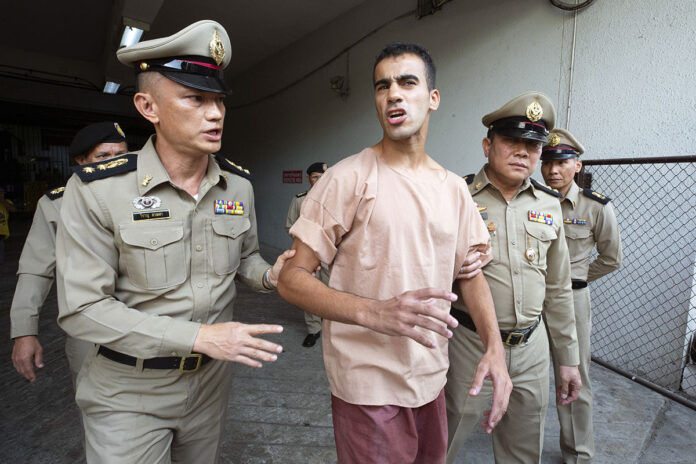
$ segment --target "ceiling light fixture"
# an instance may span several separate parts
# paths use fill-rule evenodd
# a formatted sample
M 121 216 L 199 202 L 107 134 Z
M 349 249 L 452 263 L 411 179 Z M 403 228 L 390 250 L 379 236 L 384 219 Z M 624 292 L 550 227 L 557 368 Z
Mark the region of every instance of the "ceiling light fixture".
M 119 48 L 126 47 L 130 46 L 139 42 L 143 33 L 143 30 L 135 27 L 129 26 L 125 26 L 125 27 L 119 47 Z
M 120 84 L 115 82 L 109 81 L 107 81 L 104 87 L 103 92 L 105 93 L 112 94 L 116 94 L 120 86 Z

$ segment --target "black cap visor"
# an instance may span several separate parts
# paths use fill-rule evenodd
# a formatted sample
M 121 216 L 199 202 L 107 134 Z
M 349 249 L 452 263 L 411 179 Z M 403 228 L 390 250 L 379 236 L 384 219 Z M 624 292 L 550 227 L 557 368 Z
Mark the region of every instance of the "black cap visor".
M 495 133 L 511 137 L 537 141 L 546 144 L 548 141 L 547 137 L 549 133 L 543 120 L 536 122 L 531 122 L 525 118 L 515 117 L 505 118 L 493 122 L 489 129 Z
M 493 133 L 515 138 L 537 141 L 543 143 L 547 143 L 548 141 L 547 137 L 543 134 L 539 132 L 535 131 L 521 129 L 509 128 L 503 129 L 492 129 Z
M 158 71 L 164 76 L 177 83 L 196 89 L 216 93 L 224 94 L 228 95 L 233 93 L 231 89 L 229 89 L 222 78 L 215 76 L 206 76 L 173 71 L 164 71 L 158 68 Z
M 568 148 L 562 147 L 547 147 L 542 150 L 541 160 L 562 160 L 574 158 L 579 156 L 579 153 L 576 151 Z

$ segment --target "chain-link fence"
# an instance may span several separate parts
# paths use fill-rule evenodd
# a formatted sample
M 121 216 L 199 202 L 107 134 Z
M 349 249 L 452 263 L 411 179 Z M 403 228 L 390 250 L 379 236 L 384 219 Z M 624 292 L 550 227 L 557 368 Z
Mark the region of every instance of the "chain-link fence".
M 620 228 L 624 258 L 620 269 L 591 284 L 593 317 L 592 348 L 593 359 L 676 398 L 696 409 L 696 348 L 694 338 L 696 330 L 696 157 L 595 160 L 585 161 L 583 170 L 578 176 L 578 183 L 612 198 Z

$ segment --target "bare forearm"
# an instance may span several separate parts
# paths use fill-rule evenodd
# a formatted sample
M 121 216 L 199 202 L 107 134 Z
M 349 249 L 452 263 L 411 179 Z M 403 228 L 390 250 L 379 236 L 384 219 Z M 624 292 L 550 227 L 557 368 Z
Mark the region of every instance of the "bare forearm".
M 278 291 L 281 297 L 292 304 L 323 318 L 339 322 L 351 324 L 361 324 L 360 316 L 375 300 L 364 298 L 351 294 L 338 291 L 327 286 L 318 279 L 312 276 L 308 270 L 291 264 L 286 264 L 280 274 L 278 285 Z
M 462 301 L 469 311 L 469 313 L 475 324 L 478 333 L 486 350 L 491 346 L 500 347 L 502 344 L 493 301 L 489 286 L 482 273 L 470 279 L 460 279 L 457 281 L 462 297 Z

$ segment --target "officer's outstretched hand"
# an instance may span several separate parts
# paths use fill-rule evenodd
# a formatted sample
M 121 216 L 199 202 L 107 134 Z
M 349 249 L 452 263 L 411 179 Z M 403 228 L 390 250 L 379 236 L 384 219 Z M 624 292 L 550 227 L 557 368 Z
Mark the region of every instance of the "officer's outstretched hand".
M 505 414 L 509 403 L 509 398 L 513 388 L 505 360 L 505 353 L 501 346 L 495 347 L 486 351 L 479 362 L 475 374 L 469 393 L 472 396 L 476 396 L 480 393 L 484 380 L 491 380 L 493 383 L 493 395 L 491 409 L 484 411 L 484 419 L 481 424 L 486 433 L 490 434 Z
M 558 404 L 565 405 L 569 404 L 576 400 L 582 387 L 581 377 L 577 366 L 566 366 L 560 365 L 559 370 L 560 384 L 556 389 L 557 400 Z
M 14 339 L 14 344 L 12 354 L 12 358 L 13 364 L 18 373 L 31 382 L 36 381 L 36 375 L 33 367 L 44 368 L 42 347 L 37 337 L 33 335 L 28 336 L 18 337 Z
M 283 329 L 281 325 L 261 324 L 245 324 L 234 322 L 225 322 L 209 325 L 205 324 L 201 325 L 193 346 L 193 351 L 206 354 L 212 358 L 222 360 L 235 362 L 258 368 L 262 367 L 261 361 L 272 362 L 277 360 L 277 353 L 282 353 L 282 346 L 256 337 L 256 335 L 281 333 Z
M 477 251 L 472 253 L 466 257 L 463 264 L 459 270 L 459 274 L 457 278 L 466 279 L 470 279 L 474 277 L 480 273 L 482 268 L 481 253 Z
M 409 291 L 391 299 L 380 301 L 374 300 L 362 314 L 358 323 L 363 326 L 387 335 L 406 336 L 427 347 L 432 348 L 436 346 L 431 337 L 429 330 L 449 339 L 453 336 L 447 326 L 457 327 L 458 321 L 450 315 L 449 311 L 437 306 L 437 300 L 443 300 L 449 303 L 456 301 L 457 297 L 452 291 L 433 288 L 424 288 L 419 290 Z
M 280 255 L 279 255 L 276 261 L 272 267 L 269 273 L 269 280 L 272 285 L 277 288 L 278 283 L 278 279 L 280 272 L 284 265 L 286 261 L 294 256 L 296 252 L 295 250 L 286 250 Z

